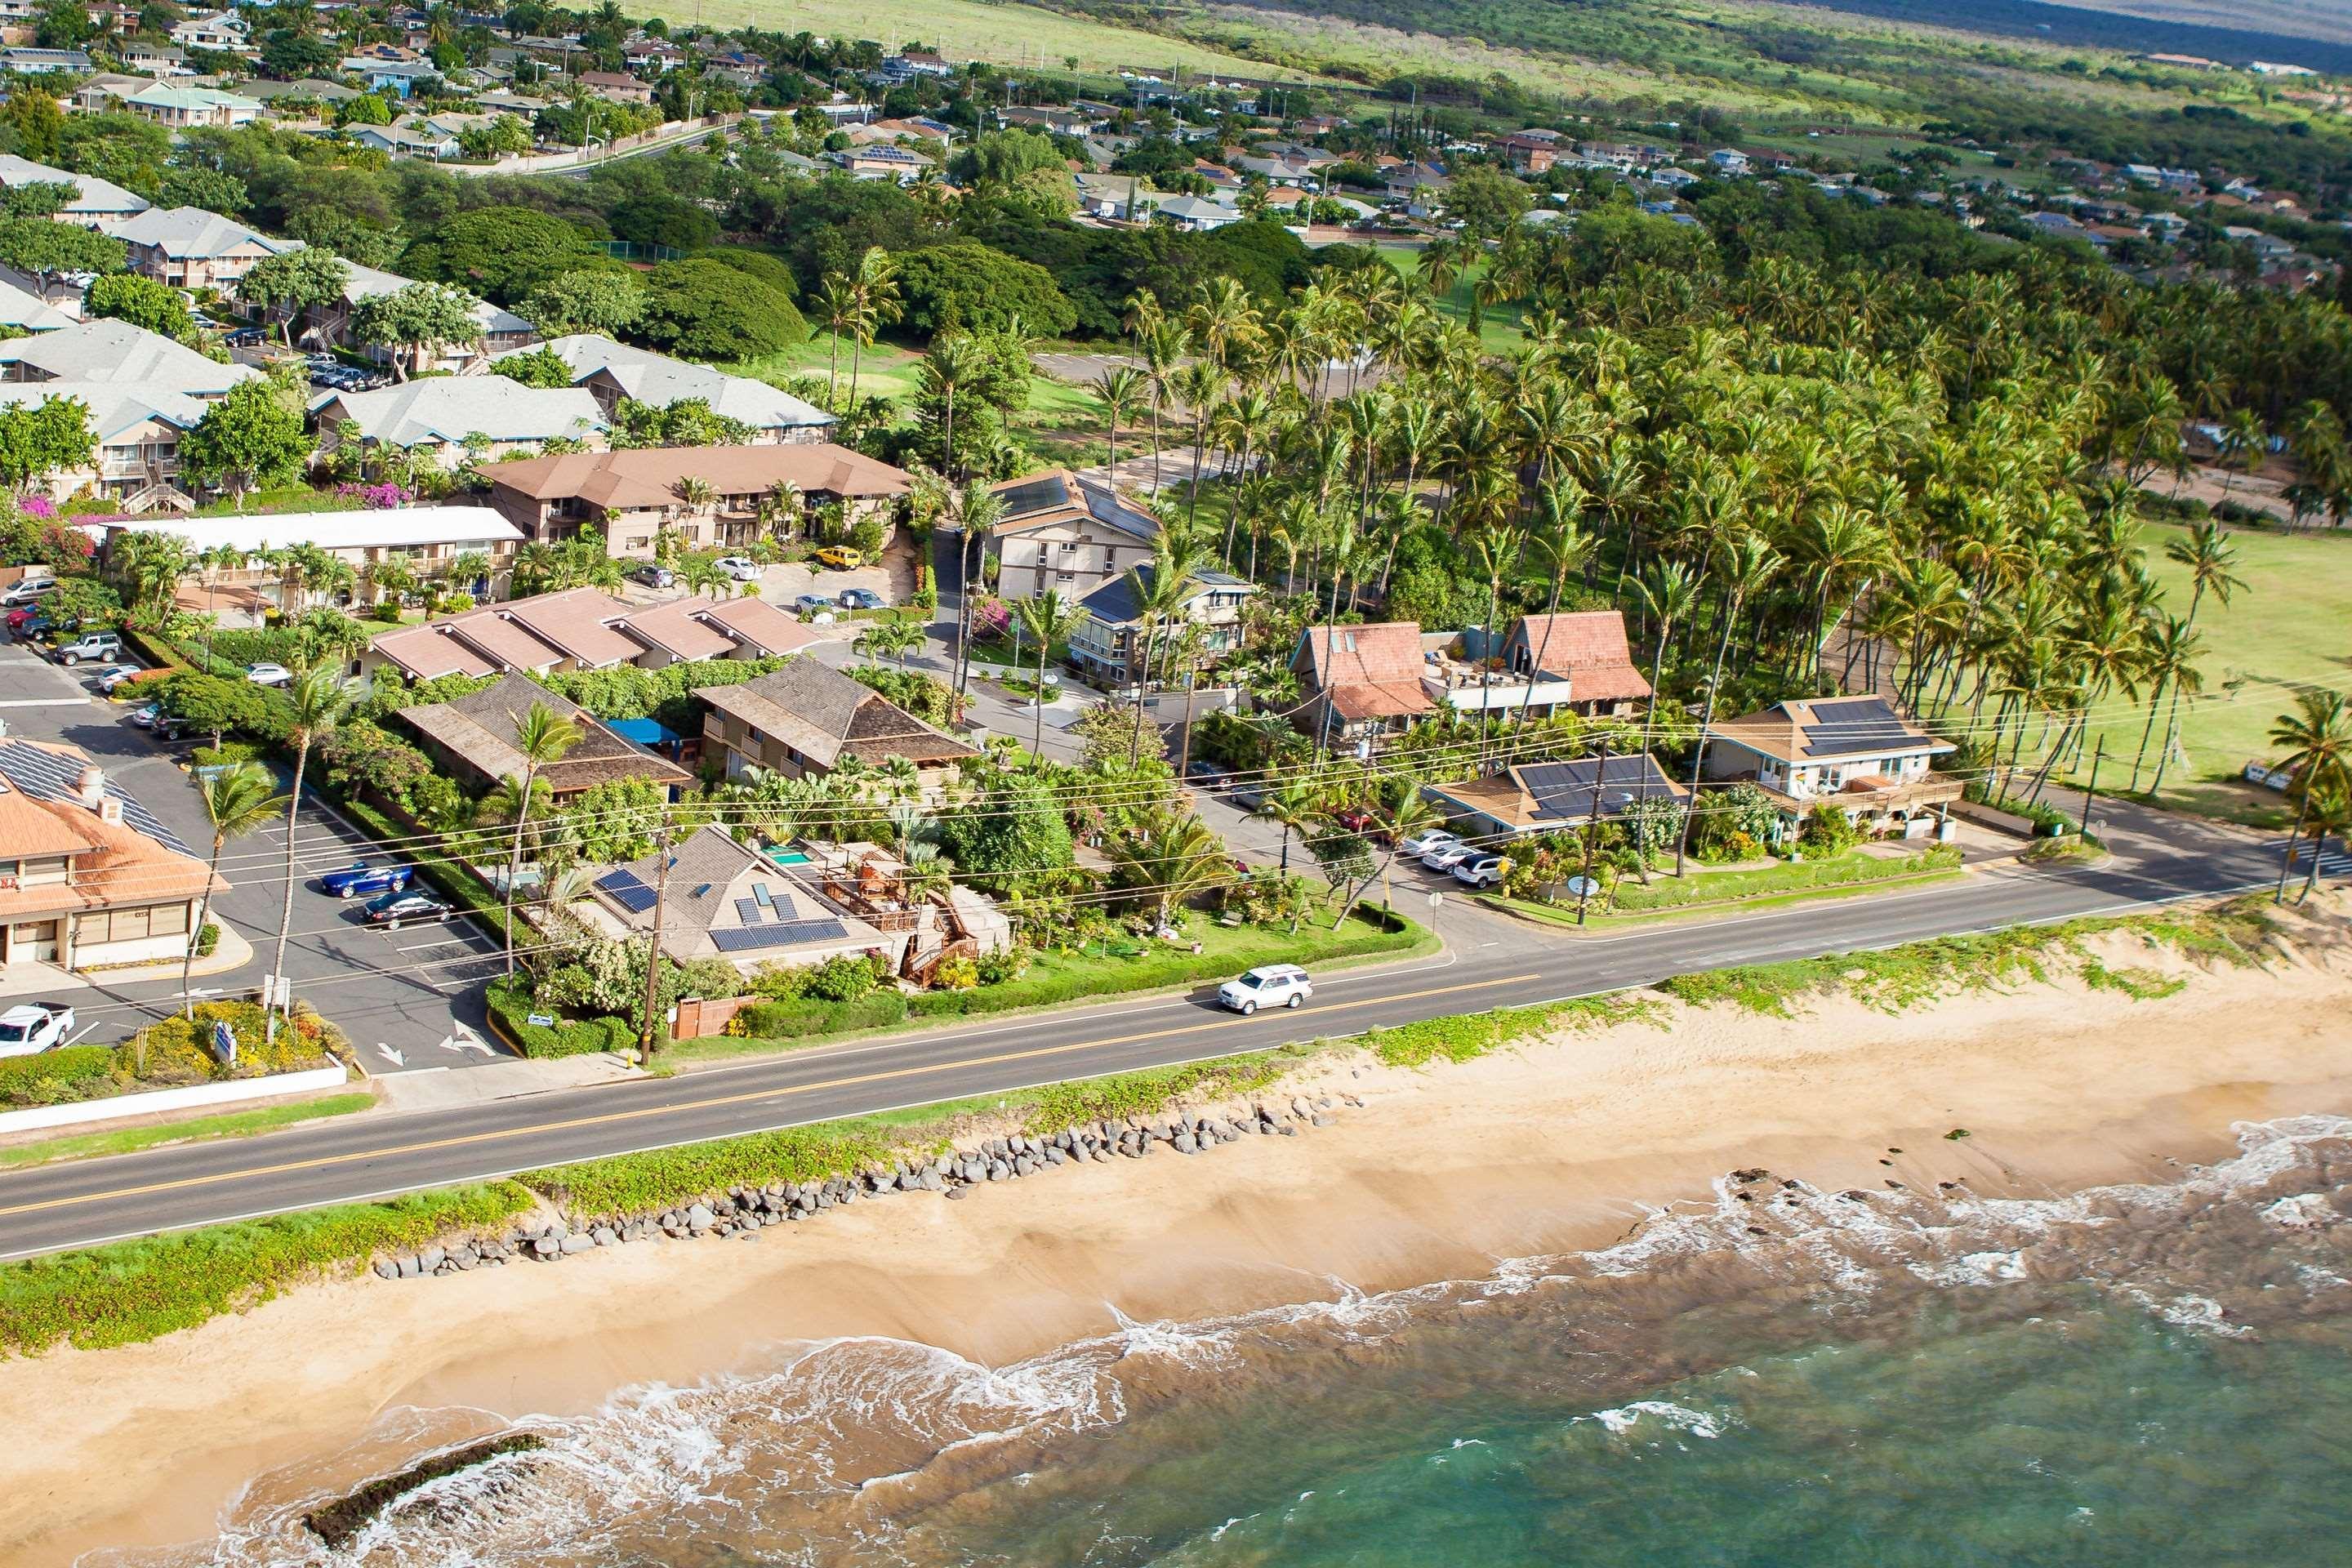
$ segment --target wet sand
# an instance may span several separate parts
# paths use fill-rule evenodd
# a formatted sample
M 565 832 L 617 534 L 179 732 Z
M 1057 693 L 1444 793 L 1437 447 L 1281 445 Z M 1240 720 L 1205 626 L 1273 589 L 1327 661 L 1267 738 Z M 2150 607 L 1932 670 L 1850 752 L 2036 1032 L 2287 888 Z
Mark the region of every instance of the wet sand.
M 1366 1102 L 1311 1133 L 1055 1173 L 951 1205 L 925 1195 L 863 1205 L 741 1240 L 644 1245 L 439 1279 L 329 1283 L 152 1344 L 0 1365 L 0 1419 L 21 1435 L 0 1500 L 0 1563 L 58 1563 L 95 1547 L 170 1542 L 209 1535 L 228 1501 L 258 1473 L 292 1470 L 304 1489 L 338 1486 L 392 1468 L 415 1450 L 536 1414 L 588 1410 L 633 1382 L 689 1383 L 776 1342 L 866 1334 L 920 1340 L 995 1365 L 1110 1328 L 1113 1308 L 1136 1320 L 1188 1318 L 1331 1296 L 1336 1279 L 1370 1290 L 1486 1273 L 1501 1258 L 1602 1245 L 1664 1204 L 1705 1199 L 1725 1171 L 1756 1165 L 1829 1189 L 1963 1181 L 1977 1194 L 2044 1196 L 2102 1182 L 2162 1178 L 2231 1152 L 2232 1122 L 2352 1110 L 2352 962 L 2335 919 L 2295 923 L 2292 952 L 2265 970 L 2205 971 L 2128 943 L 2107 960 L 2186 977 L 2179 994 L 2146 1002 L 2068 981 L 1957 999 L 1894 1017 L 1838 999 L 1787 1019 L 1664 1005 L 1656 1021 L 1561 1037 L 1474 1063 L 1406 1073 L 1341 1057 L 1314 1082 Z

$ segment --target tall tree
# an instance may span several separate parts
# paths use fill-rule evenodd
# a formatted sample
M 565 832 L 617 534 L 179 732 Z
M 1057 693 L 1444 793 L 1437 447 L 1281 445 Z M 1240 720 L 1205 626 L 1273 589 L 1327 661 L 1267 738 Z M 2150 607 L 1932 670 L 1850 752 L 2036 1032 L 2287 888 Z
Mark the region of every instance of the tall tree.
M 568 753 L 582 739 L 582 731 L 571 719 L 536 700 L 517 720 L 513 748 L 523 765 L 511 781 L 515 787 L 515 822 L 504 897 L 505 970 L 510 975 L 514 971 L 514 896 L 521 865 L 525 837 L 538 784 L 544 769 Z M 659 932 L 656 933 L 656 960 L 658 956 Z
M 265 768 L 254 762 L 242 762 L 216 771 L 200 772 L 197 777 L 199 802 L 212 833 L 207 878 L 183 963 L 183 1006 L 186 1016 L 193 1017 L 194 1002 L 191 988 L 194 951 L 209 919 L 215 884 L 218 881 L 218 867 L 226 843 L 266 827 L 287 804 L 286 798 L 274 794 L 274 782 Z
M 290 1023 L 290 985 L 285 984 L 285 959 L 290 935 L 294 889 L 297 884 L 297 828 L 308 758 L 315 743 L 333 731 L 349 705 L 350 697 L 336 668 L 322 667 L 299 670 L 289 689 L 290 710 L 288 720 L 288 740 L 296 752 L 296 763 L 290 788 L 286 797 L 286 848 L 280 924 L 271 972 L 285 988 L 288 998 L 282 1009 Z M 278 1013 L 266 1009 L 268 1040 L 274 1042 Z

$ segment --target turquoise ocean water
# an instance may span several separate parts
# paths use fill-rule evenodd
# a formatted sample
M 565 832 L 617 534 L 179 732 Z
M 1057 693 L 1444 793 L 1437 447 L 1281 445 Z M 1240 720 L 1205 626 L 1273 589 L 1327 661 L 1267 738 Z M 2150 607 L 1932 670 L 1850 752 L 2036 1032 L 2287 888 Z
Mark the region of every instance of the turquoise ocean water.
M 2171 1181 L 2037 1202 L 1908 1194 L 1833 1194 L 1764 1178 L 1722 1184 L 1717 1204 L 1661 1217 L 1608 1251 L 1506 1262 L 1490 1276 L 1195 1323 L 1138 1323 L 1015 1366 L 990 1370 L 919 1345 L 869 1340 L 776 1347 L 766 1363 L 696 1388 L 633 1388 L 591 1417 L 525 1421 L 549 1446 L 422 1489 L 333 1558 L 301 1531 L 299 1485 L 258 1484 L 212 1543 L 120 1562 L 707 1568 L 757 1564 L 1166 1564 L 1194 1568 L 1566 1564 L 2343 1564 L 2352 1549 L 2352 1124 L 2313 1117 L 2243 1130 L 2239 1158 Z

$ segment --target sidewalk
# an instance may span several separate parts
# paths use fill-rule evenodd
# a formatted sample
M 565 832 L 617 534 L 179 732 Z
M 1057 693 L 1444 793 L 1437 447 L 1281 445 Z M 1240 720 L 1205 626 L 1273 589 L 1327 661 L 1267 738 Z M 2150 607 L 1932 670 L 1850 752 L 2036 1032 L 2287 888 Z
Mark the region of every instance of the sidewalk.
M 182 960 L 174 958 L 87 973 L 65 970 L 54 964 L 40 963 L 19 963 L 0 971 L 0 998 L 34 995 L 74 1005 L 76 992 L 110 993 L 119 986 L 160 981 L 177 982 L 182 973 Z M 227 973 L 251 964 L 256 954 L 248 941 L 226 923 L 217 922 L 221 935 L 213 954 L 194 960 L 189 971 L 192 978 Z
M 646 1075 L 610 1053 L 600 1053 L 550 1060 L 509 1060 L 457 1071 L 438 1068 L 370 1076 L 382 1105 L 391 1111 L 407 1111 L 471 1105 L 548 1091 L 623 1081 Z

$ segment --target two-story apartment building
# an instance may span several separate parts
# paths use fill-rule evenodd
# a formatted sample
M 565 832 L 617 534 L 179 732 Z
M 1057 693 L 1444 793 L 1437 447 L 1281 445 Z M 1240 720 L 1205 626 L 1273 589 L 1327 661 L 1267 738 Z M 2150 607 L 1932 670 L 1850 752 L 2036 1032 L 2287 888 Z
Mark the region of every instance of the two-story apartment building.
M 365 678 L 387 664 L 410 681 L 423 681 L 451 674 L 480 676 L 507 671 L 540 675 L 631 666 L 657 669 L 680 661 L 771 657 L 798 653 L 820 635 L 782 608 L 756 597 L 719 599 L 698 595 L 640 608 L 595 588 L 582 587 L 477 607 L 378 633 L 361 655 L 353 673 Z M 484 508 L 477 511 L 513 537 L 512 526 Z
M 983 547 L 994 564 L 997 592 L 1009 598 L 1029 597 L 1051 588 L 1069 598 L 1081 598 L 1150 558 L 1160 530 L 1157 519 L 1123 502 L 1109 486 L 1080 479 L 1066 469 L 1055 469 L 1000 484 L 993 490 L 1003 504 L 1003 513 Z
M 592 392 L 609 420 L 623 399 L 662 408 L 695 399 L 705 403 L 714 414 L 748 426 L 756 444 L 811 444 L 827 441 L 836 423 L 835 416 L 767 383 L 676 359 L 599 335 L 579 334 L 552 339 L 538 346 L 561 357 L 572 371 L 575 384 Z M 519 346 L 509 353 L 530 352 Z
M 1107 683 L 1126 685 L 1146 680 L 1153 672 L 1143 668 L 1149 637 L 1143 605 L 1155 587 L 1155 568 L 1143 562 L 1094 590 L 1078 602 L 1083 615 L 1069 638 L 1069 658 L 1084 673 Z M 1171 642 L 1179 622 L 1202 627 L 1194 670 L 1207 669 L 1231 655 L 1242 646 L 1244 607 L 1258 588 L 1247 580 L 1218 571 L 1203 571 L 1188 579 L 1183 598 L 1160 630 L 1160 665 L 1162 671 L 1170 667 Z
M 89 462 L 50 471 L 36 482 L 52 500 L 61 502 L 86 490 L 121 500 L 157 486 L 173 487 L 174 494 L 163 498 L 174 506 L 191 503 L 175 490 L 180 479 L 179 445 L 185 433 L 204 418 L 205 402 L 163 388 L 76 381 L 48 381 L 30 383 L 0 383 L 0 407 L 38 406 L 58 398 L 73 398 L 82 405 L 94 442 Z
M 671 529 L 688 549 L 748 545 L 768 530 L 762 512 L 784 490 L 808 508 L 841 502 L 854 521 L 874 513 L 887 518 L 911 487 L 904 471 L 845 447 L 819 443 L 771 446 L 653 448 L 569 455 L 499 465 L 488 471 L 492 504 L 536 542 L 553 542 L 575 537 L 584 525 L 601 531 L 611 555 L 630 559 L 651 559 L 662 529 Z M 690 500 L 697 486 L 708 486 L 708 500 Z M 589 400 L 589 393 L 574 387 L 568 395 Z
M 734 780 L 754 766 L 791 778 L 825 776 L 849 756 L 876 766 L 897 757 L 914 763 L 926 793 L 939 789 L 961 762 L 980 755 L 975 748 L 921 721 L 857 680 L 809 657 L 801 657 L 779 670 L 741 684 L 698 689 L 694 693 L 707 707 L 703 755 L 722 761 L 727 776 Z
M 299 345 L 341 348 L 363 353 L 381 363 L 390 364 L 394 351 L 383 345 L 360 345 L 352 331 L 352 315 L 363 300 L 397 292 L 413 280 L 384 270 L 346 262 L 347 279 L 340 300 L 299 311 L 303 327 L 294 340 Z M 418 369 L 446 371 L 457 375 L 469 374 L 485 355 L 526 349 L 537 340 L 537 331 L 527 320 L 487 301 L 478 302 L 472 313 L 481 331 L 478 342 L 445 343 Z M 266 318 L 273 324 L 282 324 L 296 309 L 282 300 L 270 306 Z
M 196 935 L 196 912 L 209 885 L 217 887 L 205 862 L 78 748 L 8 738 L 0 742 L 0 975 L 30 973 L 37 964 L 68 969 L 180 958 Z
M 1385 740 L 1402 732 L 1436 706 L 1423 683 L 1423 656 L 1418 623 L 1398 622 L 1307 628 L 1302 635 L 1289 665 L 1301 682 L 1302 700 L 1293 710 L 1294 725 L 1328 746 L 1353 746 L 1368 754 Z
M 482 506 L 420 505 L 384 509 L 369 508 L 327 512 L 250 512 L 200 517 L 152 514 L 105 521 L 108 546 L 122 531 L 169 532 L 186 542 L 191 556 L 226 550 L 254 557 L 272 548 L 307 542 L 360 572 L 396 555 L 419 575 L 432 575 L 448 561 L 477 554 L 488 562 L 493 581 L 506 570 L 520 537 L 497 512 Z M 279 581 L 274 570 L 257 562 L 245 569 L 215 569 L 208 576 L 216 584 L 275 593 Z
M 233 128 L 252 123 L 261 119 L 266 110 L 258 101 L 214 89 L 160 81 L 121 100 L 124 109 L 174 131 L 198 127 Z
M 1717 721 L 1707 729 L 1702 777 L 1714 782 L 1752 782 L 1772 799 L 1791 828 L 1822 804 L 1845 808 L 1866 831 L 1894 831 L 1960 796 L 1961 780 L 1932 773 L 1932 759 L 1956 749 L 1903 717 L 1881 696 L 1787 700 L 1753 714 Z
M 593 397 L 578 388 L 530 388 L 499 375 L 434 376 L 368 392 L 334 392 L 320 396 L 310 405 L 322 452 L 338 451 L 349 438 L 369 447 L 394 447 L 455 470 L 467 460 L 468 440 L 474 441 L 487 461 L 518 454 L 534 458 L 555 439 L 602 443 L 605 425 Z
M 30 184 L 69 184 L 77 193 L 53 216 L 56 220 L 109 232 L 119 224 L 149 209 L 151 204 L 119 185 L 93 175 L 70 173 L 13 155 L 0 155 L 0 188 L 13 189 Z
M 205 209 L 185 206 L 169 209 L 151 208 L 112 226 L 110 232 L 128 246 L 130 268 L 158 282 L 180 289 L 229 289 L 264 258 L 295 247 L 293 242 L 277 240 Z

